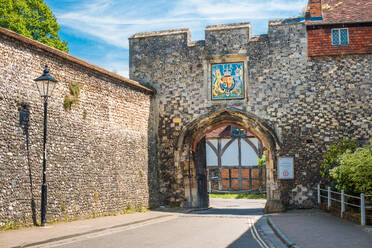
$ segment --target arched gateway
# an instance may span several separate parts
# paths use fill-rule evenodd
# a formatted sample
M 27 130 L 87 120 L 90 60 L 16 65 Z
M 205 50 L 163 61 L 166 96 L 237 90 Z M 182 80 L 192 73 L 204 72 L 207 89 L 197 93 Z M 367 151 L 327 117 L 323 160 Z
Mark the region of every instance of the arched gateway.
M 371 93 L 366 87 L 370 82 L 369 72 L 370 55 L 317 58 L 308 56 L 307 26 L 297 18 L 288 20 L 270 21 L 267 35 L 252 36 L 250 23 L 244 23 L 210 26 L 205 29 L 205 39 L 201 41 L 191 41 L 189 29 L 170 30 L 135 34 L 129 39 L 130 51 L 130 78 L 155 89 L 158 93 L 153 97 L 152 111 L 149 117 L 150 129 L 150 148 L 154 148 L 149 161 L 149 168 L 156 171 L 157 176 L 150 180 L 150 185 L 158 185 L 158 188 L 151 187 L 159 204 L 190 207 L 207 206 L 205 178 L 205 152 L 213 146 L 203 146 L 203 138 L 208 132 L 221 125 L 228 125 L 243 128 L 259 138 L 267 149 L 266 177 L 269 211 L 283 206 L 287 208 L 310 208 L 316 205 L 315 193 L 314 189 L 321 180 L 319 170 L 323 154 L 331 142 L 336 142 L 345 137 L 366 140 L 370 137 L 370 129 L 371 117 L 369 105 Z M 239 190 L 246 178 L 239 174 Z M 221 148 L 216 154 L 222 160 Z M 221 145 L 222 137 L 214 137 L 220 141 Z M 226 164 L 219 163 L 219 169 Z M 243 166 L 240 160 L 238 168 Z
M 249 131 L 259 138 L 267 149 L 266 165 L 267 187 L 267 196 L 268 200 L 279 200 L 279 194 L 274 171 L 276 167 L 275 157 L 280 147 L 280 143 L 273 130 L 263 121 L 251 114 L 243 112 L 237 109 L 228 108 L 215 111 L 204 115 L 186 125 L 179 136 L 175 152 L 175 165 L 183 168 L 183 173 L 185 200 L 185 206 L 190 207 L 208 207 L 208 203 L 207 186 L 205 178 L 205 148 L 199 144 L 205 135 L 217 127 L 223 125 L 231 125 L 242 128 Z

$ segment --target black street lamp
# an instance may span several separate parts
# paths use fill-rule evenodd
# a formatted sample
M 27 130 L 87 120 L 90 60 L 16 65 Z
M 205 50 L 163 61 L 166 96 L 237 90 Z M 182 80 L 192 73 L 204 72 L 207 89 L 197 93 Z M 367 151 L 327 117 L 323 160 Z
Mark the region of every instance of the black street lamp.
M 53 77 L 49 73 L 49 69 L 46 64 L 44 70 L 43 75 L 35 79 L 36 85 L 40 94 L 44 101 L 44 128 L 43 151 L 43 181 L 42 185 L 41 206 L 41 226 L 44 226 L 46 221 L 47 198 L 47 194 L 46 171 L 46 152 L 47 130 L 47 109 L 48 99 L 52 94 L 56 84 L 58 81 Z

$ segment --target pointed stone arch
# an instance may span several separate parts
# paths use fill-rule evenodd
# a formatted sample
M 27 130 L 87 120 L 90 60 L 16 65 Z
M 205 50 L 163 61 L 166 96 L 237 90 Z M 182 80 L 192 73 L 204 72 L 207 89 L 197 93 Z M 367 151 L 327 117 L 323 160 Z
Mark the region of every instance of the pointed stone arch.
M 195 151 L 196 144 L 208 133 L 213 130 L 222 125 L 231 125 L 248 130 L 257 136 L 267 149 L 266 168 L 267 186 L 267 196 L 268 202 L 272 200 L 279 200 L 280 194 L 277 182 L 277 177 L 275 172 L 277 167 L 277 155 L 280 148 L 281 144 L 273 128 L 268 124 L 253 114 L 247 113 L 237 109 L 231 108 L 225 108 L 205 114 L 187 124 L 179 135 L 176 146 L 175 155 L 175 162 L 177 166 L 180 166 L 183 171 L 184 185 L 184 206 L 189 207 L 198 207 L 198 195 L 196 182 L 195 163 L 191 154 Z

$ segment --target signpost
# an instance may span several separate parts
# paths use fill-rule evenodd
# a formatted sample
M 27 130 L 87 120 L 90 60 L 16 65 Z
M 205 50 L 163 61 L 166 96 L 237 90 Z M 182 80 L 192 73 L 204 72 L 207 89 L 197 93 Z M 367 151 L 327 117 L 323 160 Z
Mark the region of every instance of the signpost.
M 293 157 L 280 157 L 278 161 L 278 179 L 294 179 L 294 174 Z

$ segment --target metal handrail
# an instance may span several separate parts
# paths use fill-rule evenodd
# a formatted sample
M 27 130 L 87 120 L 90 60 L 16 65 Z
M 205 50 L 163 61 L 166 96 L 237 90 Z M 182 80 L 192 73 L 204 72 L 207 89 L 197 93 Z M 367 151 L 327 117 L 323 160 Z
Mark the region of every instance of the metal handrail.
M 362 198 L 354 196 L 345 194 L 345 196 L 356 199 L 360 199 L 359 200 Z
M 345 202 L 346 205 L 350 205 L 356 207 L 360 207 L 360 205 L 358 205 L 350 203 Z
M 341 203 L 341 217 L 343 217 L 345 210 L 345 205 L 353 206 L 355 207 L 359 207 L 361 211 L 361 225 L 365 225 L 366 223 L 365 208 L 366 210 L 365 198 L 368 197 L 372 197 L 372 195 L 366 195 L 363 193 L 361 193 L 360 197 L 349 195 L 344 193 L 344 190 L 341 190 L 341 192 L 331 190 L 331 187 L 327 187 L 327 189 L 322 189 L 319 183 L 316 188 L 318 197 L 318 204 L 321 204 L 321 199 L 323 198 L 327 198 L 327 200 L 328 210 L 331 206 L 333 201 L 335 201 Z M 355 204 L 346 202 L 344 197 L 351 198 L 352 198 L 360 200 L 360 205 Z M 332 194 L 340 195 L 341 199 L 332 198 Z M 327 192 L 327 195 L 322 195 L 321 192 Z

